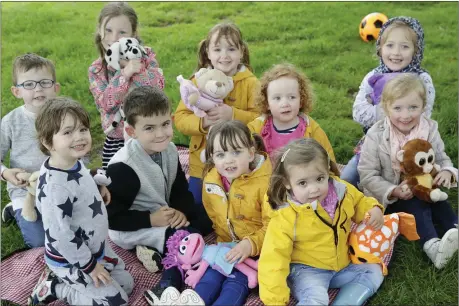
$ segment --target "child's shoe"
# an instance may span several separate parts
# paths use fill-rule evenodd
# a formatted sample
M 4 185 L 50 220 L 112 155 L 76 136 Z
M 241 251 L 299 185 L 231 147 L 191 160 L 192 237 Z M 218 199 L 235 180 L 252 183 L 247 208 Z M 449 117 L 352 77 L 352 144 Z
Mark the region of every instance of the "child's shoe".
M 159 305 L 182 305 L 182 303 L 179 303 L 180 293 L 176 288 L 171 286 L 171 287 L 166 288 L 162 293 L 159 299 L 158 297 L 159 295 L 150 290 L 147 290 L 144 294 L 144 296 L 149 304 L 154 306 Z
M 14 216 L 13 203 L 11 202 L 5 206 L 2 211 L 2 221 L 4 224 L 9 223 L 9 222 L 14 220 L 15 218 Z
M 33 290 L 31 296 L 29 296 L 27 304 L 30 305 L 41 305 L 50 303 L 57 300 L 55 289 L 56 284 L 60 282 L 57 276 L 50 270 L 48 266 L 46 266 L 37 283 Z
M 428 241 L 424 244 L 423 249 L 434 264 L 437 269 L 442 269 L 448 262 L 458 249 L 458 228 L 454 228 L 447 231 L 441 239 L 437 238 L 433 238 Z
M 437 256 L 434 263 L 437 269 L 442 269 L 449 261 L 458 249 L 458 241 L 459 237 L 457 228 L 452 228 L 445 233 L 440 242 Z
M 142 262 L 144 266 L 149 272 L 153 273 L 164 270 L 163 269 L 162 260 L 162 257 L 158 250 L 152 247 L 137 245 L 136 250 L 137 258 Z
M 191 289 L 185 289 L 180 295 L 177 305 L 203 306 L 205 306 L 205 304 L 201 297 L 200 297 L 198 293 Z

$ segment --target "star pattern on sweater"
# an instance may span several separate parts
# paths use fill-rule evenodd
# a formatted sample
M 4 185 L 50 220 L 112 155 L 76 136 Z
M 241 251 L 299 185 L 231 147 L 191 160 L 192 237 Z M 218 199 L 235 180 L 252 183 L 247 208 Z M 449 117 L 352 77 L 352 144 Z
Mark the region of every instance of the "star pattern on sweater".
M 84 240 L 89 240 L 89 238 L 86 234 L 85 230 L 83 230 L 80 226 L 75 233 L 75 235 L 79 237 Z
M 40 189 L 42 189 L 45 184 L 47 183 L 46 178 L 46 173 L 43 173 L 39 178 L 39 183 L 37 188 Z
M 92 302 L 92 306 L 104 306 L 103 302 L 102 304 L 96 303 L 98 302 L 93 299 Z
M 97 201 L 97 199 L 94 195 L 94 202 L 90 205 L 89 206 L 93 211 L 93 212 L 92 218 L 96 218 L 94 217 L 98 215 L 98 214 L 103 215 L 102 210 L 102 201 Z
M 37 200 L 41 202 L 41 199 L 44 197 L 46 197 L 46 195 L 43 190 L 44 189 L 40 189 L 40 191 L 37 198 L 39 199 Z
M 83 287 L 86 287 L 88 283 L 85 280 L 84 274 L 80 271 L 76 272 L 78 273 L 78 279 L 77 277 L 76 282 L 81 284 L 85 286 Z
M 80 173 L 76 172 L 68 172 L 67 182 L 74 180 L 76 181 L 79 186 L 79 179 L 83 176 Z
M 67 283 L 71 285 L 75 283 L 71 281 L 68 277 L 69 276 L 66 276 L 62 278 L 63 280 L 67 282 Z
M 88 235 L 89 235 L 93 237 L 95 232 L 94 230 L 90 231 L 89 230 Z
M 56 255 L 60 255 L 60 253 L 53 247 L 51 243 L 47 243 L 46 245 L 50 252 Z
M 71 218 L 72 217 L 73 207 L 73 202 L 68 198 L 65 203 L 58 205 L 57 206 L 63 211 L 62 216 L 62 218 L 65 218 L 66 215 Z
M 83 243 L 83 239 L 82 239 L 79 237 L 75 236 L 71 241 L 70 239 L 70 242 L 75 243 L 77 247 L 77 251 L 80 248 Z
M 45 232 L 46 238 L 49 243 L 52 243 L 56 241 L 55 239 L 50 236 L 49 230 L 48 228 Z
M 124 304 L 128 301 L 125 301 L 122 297 L 120 292 L 118 292 L 115 296 L 107 297 L 106 298 L 111 306 L 119 306 Z

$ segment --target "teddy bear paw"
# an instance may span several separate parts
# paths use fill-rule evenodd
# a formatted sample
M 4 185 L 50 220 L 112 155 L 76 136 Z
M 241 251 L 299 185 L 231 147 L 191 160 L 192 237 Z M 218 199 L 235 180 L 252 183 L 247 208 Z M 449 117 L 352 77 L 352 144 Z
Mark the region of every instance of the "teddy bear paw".
M 430 197 L 433 202 L 443 201 L 447 199 L 448 197 L 448 195 L 444 192 L 443 192 L 439 189 L 435 189 L 430 192 Z

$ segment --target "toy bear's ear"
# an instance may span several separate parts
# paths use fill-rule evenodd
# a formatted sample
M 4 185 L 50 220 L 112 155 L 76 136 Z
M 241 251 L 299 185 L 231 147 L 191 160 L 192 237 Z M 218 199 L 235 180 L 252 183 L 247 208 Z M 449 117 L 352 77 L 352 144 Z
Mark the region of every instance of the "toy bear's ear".
M 195 74 L 195 78 L 198 78 L 202 75 L 208 71 L 208 69 L 206 68 L 202 68 L 197 72 Z
M 396 157 L 399 162 L 403 162 L 404 152 L 404 150 L 401 150 L 397 152 Z
M 114 42 L 106 52 L 105 59 L 108 65 L 115 69 L 116 70 L 120 70 L 119 59 L 120 61 L 120 42 Z

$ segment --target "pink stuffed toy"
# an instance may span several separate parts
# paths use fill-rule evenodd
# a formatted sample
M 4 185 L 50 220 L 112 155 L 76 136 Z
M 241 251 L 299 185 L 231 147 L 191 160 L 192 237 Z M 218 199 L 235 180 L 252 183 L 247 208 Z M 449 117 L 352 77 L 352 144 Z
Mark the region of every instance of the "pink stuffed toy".
M 186 270 L 185 284 L 195 288 L 209 266 L 228 277 L 235 277 L 230 274 L 234 267 L 248 277 L 248 288 L 255 288 L 258 283 L 257 276 L 258 262 L 248 257 L 243 263 L 228 263 L 225 259 L 225 254 L 233 248 L 236 244 L 235 242 L 229 243 L 219 243 L 216 245 L 205 245 L 202 235 L 195 233 L 191 234 L 187 231 L 182 230 L 178 230 L 175 234 L 168 239 L 166 243 L 167 249 L 167 255 L 162 261 L 166 270 L 175 266 L 180 270 L 183 278 Z
M 195 74 L 196 86 L 191 80 L 184 79 L 182 75 L 177 76 L 177 80 L 180 84 L 180 89 L 181 99 L 189 110 L 193 111 L 196 116 L 201 117 L 206 117 L 206 112 L 215 107 L 221 106 L 224 102 L 224 98 L 232 91 L 234 86 L 232 77 L 229 77 L 219 70 L 215 69 L 202 68 Z

